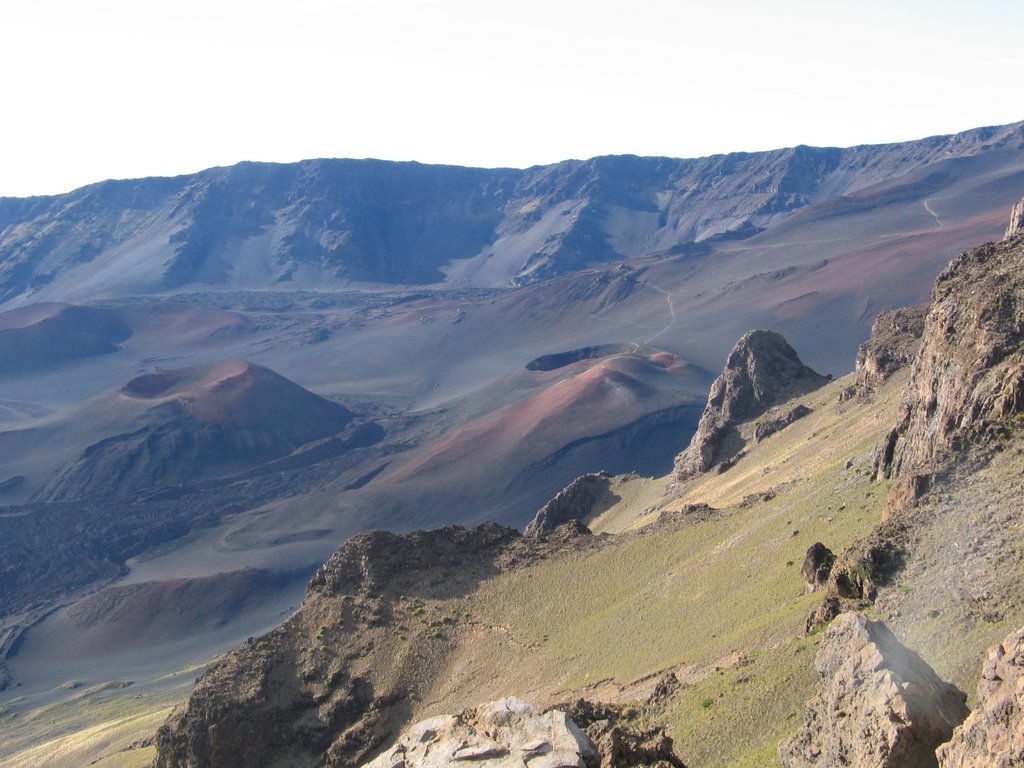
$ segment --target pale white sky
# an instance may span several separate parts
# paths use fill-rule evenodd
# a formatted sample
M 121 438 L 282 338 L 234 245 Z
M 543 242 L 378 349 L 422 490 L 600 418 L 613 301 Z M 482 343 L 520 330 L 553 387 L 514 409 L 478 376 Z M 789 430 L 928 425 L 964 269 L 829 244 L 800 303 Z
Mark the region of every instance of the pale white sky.
M 585 0 L 0 0 L 0 64 L 3 113 L 0 125 L 0 196 L 57 193 L 102 179 L 186 173 L 245 160 L 291 161 L 312 157 L 365 157 L 484 166 L 524 166 L 617 152 L 685 157 L 804 144 L 841 146 L 901 140 L 1024 119 L 1021 89 L 1024 4 L 1021 0 L 774 0 Z

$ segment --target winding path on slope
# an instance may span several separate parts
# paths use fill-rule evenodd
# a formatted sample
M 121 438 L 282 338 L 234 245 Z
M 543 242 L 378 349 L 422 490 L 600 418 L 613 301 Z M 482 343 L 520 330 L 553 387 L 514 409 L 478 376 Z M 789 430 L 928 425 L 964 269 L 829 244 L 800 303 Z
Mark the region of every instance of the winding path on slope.
M 670 318 L 669 322 L 659 331 L 644 341 L 644 344 L 649 344 L 666 332 L 673 326 L 676 321 L 676 315 L 674 305 L 673 297 L 671 293 L 656 285 L 646 280 L 644 284 L 649 287 L 665 296 Z

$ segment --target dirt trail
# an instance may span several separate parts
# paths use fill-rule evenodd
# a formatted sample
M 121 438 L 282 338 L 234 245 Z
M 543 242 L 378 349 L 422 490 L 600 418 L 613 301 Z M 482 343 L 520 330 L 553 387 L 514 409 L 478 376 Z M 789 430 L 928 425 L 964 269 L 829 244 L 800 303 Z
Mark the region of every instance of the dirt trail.
M 935 220 L 937 225 L 936 229 L 940 229 L 943 227 L 943 223 L 941 219 L 931 207 L 930 200 L 927 199 L 923 201 L 923 206 L 926 210 Z
M 669 322 L 659 331 L 644 341 L 645 344 L 650 344 L 657 338 L 668 331 L 676 323 L 676 315 L 674 305 L 673 297 L 671 293 L 650 282 L 644 284 L 665 296 L 670 318 Z

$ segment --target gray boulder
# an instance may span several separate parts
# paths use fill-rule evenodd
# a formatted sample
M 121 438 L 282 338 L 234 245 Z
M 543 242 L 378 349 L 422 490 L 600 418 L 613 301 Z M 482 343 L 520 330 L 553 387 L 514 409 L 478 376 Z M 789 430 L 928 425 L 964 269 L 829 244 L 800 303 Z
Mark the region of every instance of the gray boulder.
M 589 738 L 561 711 L 540 712 L 521 700 L 511 696 L 453 715 L 438 716 L 415 724 L 405 732 L 394 746 L 363 768 L 443 768 L 463 764 L 479 768 L 556 768 L 582 768 L 599 765 L 600 758 Z

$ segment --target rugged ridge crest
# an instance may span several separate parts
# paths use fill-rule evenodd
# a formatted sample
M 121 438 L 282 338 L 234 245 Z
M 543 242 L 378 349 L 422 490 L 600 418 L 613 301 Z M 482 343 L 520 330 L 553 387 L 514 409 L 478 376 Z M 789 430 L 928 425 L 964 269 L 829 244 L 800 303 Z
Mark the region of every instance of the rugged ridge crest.
M 413 284 L 445 280 L 445 269 L 474 258 L 499 263 L 481 282 L 492 285 L 532 282 L 594 264 L 661 253 L 676 253 L 702 240 L 753 236 L 784 214 L 827 199 L 837 199 L 942 160 L 1022 145 L 1020 123 L 890 145 L 837 148 L 799 147 L 689 159 L 607 156 L 524 169 L 484 169 L 364 160 L 326 159 L 287 164 L 248 162 L 180 177 L 100 182 L 63 195 L 0 200 L 0 302 L 76 289 L 82 275 L 103 274 L 133 295 L 204 284 L 243 286 L 236 259 L 258 258 L 272 284 L 336 286 L 351 280 Z M 632 223 L 625 227 L 610 224 L 625 212 Z
M 483 579 L 534 560 L 564 546 L 573 546 L 574 535 L 552 536 L 542 543 L 525 540 L 514 530 L 491 522 L 471 529 L 454 526 L 402 535 L 374 530 L 349 539 L 312 577 L 300 609 L 278 628 L 231 651 L 199 679 L 188 702 L 175 710 L 158 732 L 155 768 L 236 768 L 277 765 L 353 768 L 368 760 L 410 718 L 413 687 L 430 678 L 430 658 L 443 656 L 447 632 L 456 631 L 457 617 L 436 612 L 432 602 L 468 593 Z

